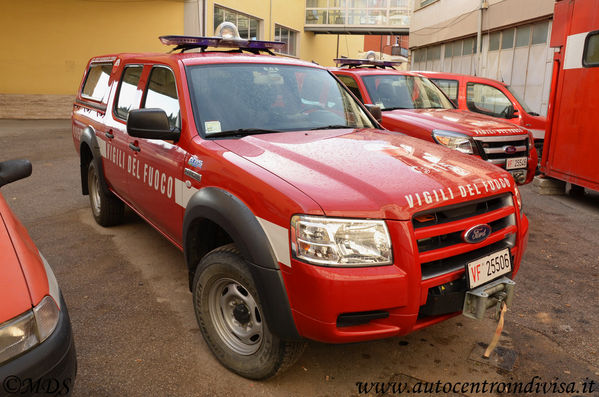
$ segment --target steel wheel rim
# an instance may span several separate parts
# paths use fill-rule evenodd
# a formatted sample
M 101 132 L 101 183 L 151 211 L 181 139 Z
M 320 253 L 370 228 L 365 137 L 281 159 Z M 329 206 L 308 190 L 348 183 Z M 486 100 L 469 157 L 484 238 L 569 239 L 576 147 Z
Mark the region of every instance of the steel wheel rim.
M 89 184 L 89 194 L 90 194 L 92 210 L 96 216 L 100 213 L 100 204 L 101 200 L 100 195 L 100 186 L 99 179 L 94 169 L 90 169 Z
M 217 281 L 209 288 L 208 305 L 209 313 L 219 338 L 232 350 L 241 355 L 250 355 L 259 350 L 263 339 L 263 327 L 262 316 L 254 298 L 242 284 L 232 279 L 226 278 Z M 248 322 L 239 322 L 239 311 L 248 316 Z M 247 308 L 247 314 L 243 308 Z

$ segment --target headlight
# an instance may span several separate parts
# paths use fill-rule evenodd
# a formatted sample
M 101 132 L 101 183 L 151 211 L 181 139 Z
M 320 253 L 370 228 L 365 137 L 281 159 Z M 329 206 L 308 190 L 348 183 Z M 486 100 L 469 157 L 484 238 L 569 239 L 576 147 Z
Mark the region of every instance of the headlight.
M 517 186 L 515 185 L 514 184 L 515 192 L 515 196 L 516 202 L 518 206 L 519 210 L 519 212 L 522 212 L 522 200 L 520 192 Z
M 55 302 L 50 296 L 46 296 L 42 300 L 35 308 L 16 318 L 0 325 L 0 363 L 4 362 L 30 349 L 36 345 L 42 342 L 50 336 L 57 326 L 59 317 L 59 310 Z
M 473 143 L 471 138 L 463 134 L 457 132 L 441 130 L 433 130 L 432 136 L 435 141 L 439 144 L 466 154 L 476 154 L 477 152 L 476 147 Z
M 293 253 L 296 257 L 312 264 L 327 266 L 376 266 L 392 264 L 392 258 L 391 241 L 387 227 L 383 220 L 358 220 L 299 215 L 294 215 L 291 220 L 291 243 Z

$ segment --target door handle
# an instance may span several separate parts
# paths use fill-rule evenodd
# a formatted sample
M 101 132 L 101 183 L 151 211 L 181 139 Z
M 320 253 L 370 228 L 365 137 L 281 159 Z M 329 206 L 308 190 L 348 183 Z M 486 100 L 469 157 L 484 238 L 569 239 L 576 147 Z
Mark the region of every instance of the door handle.
M 109 130 L 109 131 L 105 133 L 105 136 L 110 139 L 113 139 L 114 137 L 113 133 L 112 135 L 112 130 Z
M 132 143 L 129 143 L 129 148 L 136 152 L 140 152 L 141 148 L 136 145 Z

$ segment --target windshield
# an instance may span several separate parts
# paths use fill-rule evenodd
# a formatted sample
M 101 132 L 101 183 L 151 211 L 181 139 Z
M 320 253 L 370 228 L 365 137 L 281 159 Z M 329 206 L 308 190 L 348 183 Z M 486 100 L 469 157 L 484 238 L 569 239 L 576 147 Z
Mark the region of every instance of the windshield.
M 537 114 L 532 114 L 535 112 L 532 112 L 530 108 L 527 105 L 515 91 L 514 89 L 509 86 L 506 87 L 523 109 L 526 113 L 534 115 L 539 115 Z
M 362 109 L 351 96 L 326 70 L 308 67 L 265 64 L 213 64 L 188 67 L 188 82 L 192 98 L 192 103 L 199 130 L 207 136 L 243 135 L 287 131 L 310 130 L 337 128 L 374 128 L 373 124 Z
M 397 109 L 451 109 L 455 108 L 438 87 L 426 78 L 416 76 L 402 75 L 390 75 L 375 75 L 365 76 L 362 78 L 372 102 L 380 107 L 382 111 Z

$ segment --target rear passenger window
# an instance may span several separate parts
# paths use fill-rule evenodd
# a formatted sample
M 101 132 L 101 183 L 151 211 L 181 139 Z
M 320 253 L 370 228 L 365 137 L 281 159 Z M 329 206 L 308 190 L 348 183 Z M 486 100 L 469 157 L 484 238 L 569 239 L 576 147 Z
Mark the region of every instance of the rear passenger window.
M 112 69 L 112 64 L 96 64 L 90 66 L 85 82 L 82 89 L 82 97 L 98 101 L 105 102 L 105 97 L 108 91 L 108 85 L 109 79 Z
M 348 76 L 341 75 L 337 75 L 337 76 L 347 87 L 361 102 L 364 102 L 361 95 L 357 82 L 352 77 Z
M 458 97 L 458 80 L 437 79 L 431 78 L 430 80 L 434 82 L 448 97 L 451 100 L 457 105 Z
M 124 71 L 123 74 L 117 95 L 117 98 L 115 110 L 117 117 L 126 120 L 130 110 L 139 108 L 140 99 L 137 88 L 143 68 L 143 66 L 127 66 Z
M 583 65 L 586 67 L 594 67 L 599 66 L 599 31 L 589 33 L 585 41 L 585 45 L 583 59 Z
M 174 74 L 171 70 L 165 67 L 159 66 L 153 68 L 151 72 L 143 108 L 159 108 L 165 111 L 169 120 L 171 128 L 179 126 L 179 110 L 180 110 Z

